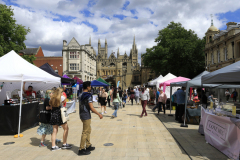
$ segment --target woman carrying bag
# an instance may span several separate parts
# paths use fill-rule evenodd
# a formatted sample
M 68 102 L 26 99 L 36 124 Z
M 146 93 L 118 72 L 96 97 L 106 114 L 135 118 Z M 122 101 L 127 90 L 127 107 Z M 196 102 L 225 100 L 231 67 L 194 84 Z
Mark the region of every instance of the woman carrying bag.
M 159 106 L 158 110 L 158 114 L 159 116 L 159 112 L 163 109 L 160 108 L 163 108 L 164 109 L 164 113 L 165 115 L 165 105 L 167 100 L 167 96 L 166 95 L 161 88 L 160 91 L 158 101 L 159 103 L 158 108 Z
M 54 90 L 53 94 L 50 100 L 50 105 L 52 108 L 52 112 L 51 116 L 50 123 L 53 127 L 52 140 L 52 146 L 51 150 L 53 151 L 61 149 L 57 146 L 56 146 L 55 142 L 58 130 L 58 126 L 62 126 L 63 130 L 64 128 L 63 138 L 63 142 L 62 149 L 69 149 L 73 147 L 67 143 L 68 130 L 69 130 L 67 122 L 63 123 L 61 113 L 61 109 L 62 101 L 66 100 L 64 96 L 62 96 L 62 91 L 64 91 L 60 88 L 56 88 L 58 89 Z

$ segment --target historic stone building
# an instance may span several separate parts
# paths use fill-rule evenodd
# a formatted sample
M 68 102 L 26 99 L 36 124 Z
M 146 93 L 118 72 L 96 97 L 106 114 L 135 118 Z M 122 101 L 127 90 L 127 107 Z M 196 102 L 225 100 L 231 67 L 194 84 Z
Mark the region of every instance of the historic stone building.
M 210 72 L 221 68 L 240 60 L 240 24 L 236 25 L 238 24 L 234 22 L 229 22 L 225 25 L 227 25 L 227 29 L 225 30 L 221 30 L 221 31 L 214 26 L 212 21 L 210 28 L 209 28 L 205 34 L 206 36 L 205 54 L 205 58 L 206 70 L 210 71 Z
M 98 41 L 98 46 L 97 67 L 97 78 L 101 77 L 102 78 L 113 85 L 116 86 L 118 81 L 120 81 L 119 86 L 124 88 L 131 87 L 138 85 L 141 85 L 141 70 L 140 66 L 138 62 L 138 51 L 137 46 L 135 42 L 135 36 L 134 38 L 132 48 L 130 51 L 130 55 L 128 56 L 125 51 L 125 55 L 120 55 L 119 50 L 118 48 L 117 55 L 113 54 L 112 52 L 108 58 L 108 46 L 106 38 L 104 47 L 101 46 L 101 43 L 99 39 Z
M 63 74 L 65 74 L 71 78 L 75 76 L 76 76 L 84 81 L 91 81 L 96 79 L 96 53 L 92 46 L 91 45 L 91 37 L 89 40 L 89 44 L 81 45 L 77 42 L 77 40 L 73 37 L 71 41 L 67 45 L 67 41 L 63 39 L 63 47 L 62 51 L 63 59 Z

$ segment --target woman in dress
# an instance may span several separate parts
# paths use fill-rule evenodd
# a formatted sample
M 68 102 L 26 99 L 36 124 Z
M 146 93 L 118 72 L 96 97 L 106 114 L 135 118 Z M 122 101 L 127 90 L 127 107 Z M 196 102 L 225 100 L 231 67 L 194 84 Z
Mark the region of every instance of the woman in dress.
M 109 93 L 105 92 L 105 88 L 102 88 L 101 99 L 101 104 L 102 116 L 105 112 L 105 115 L 107 113 L 106 110 L 106 106 L 108 95 L 108 94 Z
M 118 94 L 117 89 L 114 89 L 113 93 L 112 100 L 114 107 L 115 110 L 114 113 L 113 113 L 111 118 L 113 118 L 117 117 L 117 111 L 119 107 L 119 104 L 122 102 L 119 96 L 119 92 Z
M 51 150 L 53 151 L 61 149 L 57 146 L 56 146 L 55 142 L 58 130 L 58 126 L 62 126 L 63 130 L 64 128 L 63 139 L 63 143 L 62 148 L 65 149 L 69 149 L 73 147 L 67 143 L 68 130 L 69 130 L 67 122 L 64 123 L 62 122 L 61 113 L 60 109 L 62 105 L 62 101 L 66 100 L 65 99 L 64 95 L 63 97 L 62 94 L 63 90 L 60 88 L 58 88 L 54 91 L 49 103 L 52 108 L 52 112 L 51 116 L 50 123 L 53 127 L 52 140 L 52 146 Z
M 42 136 L 41 141 L 39 147 L 45 147 L 48 145 L 44 143 L 44 142 L 46 135 L 52 134 L 53 130 L 53 128 L 51 124 L 49 124 L 50 119 L 51 117 L 51 113 L 52 107 L 50 107 L 49 102 L 53 92 L 52 90 L 48 90 L 46 96 L 44 103 L 44 107 L 40 110 L 40 123 L 41 123 L 38 129 L 37 130 L 37 134 L 41 135 Z M 56 139 L 56 143 L 57 143 L 61 142 L 61 140 Z

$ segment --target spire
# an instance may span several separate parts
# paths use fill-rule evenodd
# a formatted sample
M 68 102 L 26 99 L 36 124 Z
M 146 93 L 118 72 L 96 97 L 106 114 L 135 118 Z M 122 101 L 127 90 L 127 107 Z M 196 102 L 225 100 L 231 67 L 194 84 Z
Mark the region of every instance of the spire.
M 134 35 L 134 39 L 133 44 L 135 44 L 135 33 Z
M 90 47 L 91 45 L 91 37 L 90 35 L 89 42 Z
M 98 39 L 98 43 L 100 43 L 100 39 Z
M 107 44 L 107 39 L 105 37 L 105 44 Z
M 213 16 L 211 13 L 210 17 L 211 15 L 211 26 L 213 26 L 213 18 L 212 20 Z
M 117 54 L 119 54 L 119 46 L 118 49 Z

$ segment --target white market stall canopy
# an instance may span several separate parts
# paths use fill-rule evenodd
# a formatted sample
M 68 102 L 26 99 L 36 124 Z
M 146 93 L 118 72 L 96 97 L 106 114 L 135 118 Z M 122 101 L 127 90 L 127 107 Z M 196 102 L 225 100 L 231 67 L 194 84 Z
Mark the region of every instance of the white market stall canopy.
M 167 74 L 167 75 L 162 78 L 158 80 L 157 80 L 156 84 L 156 88 L 159 88 L 159 84 L 174 78 L 176 78 L 176 76 L 170 73 Z
M 163 77 L 161 74 L 159 77 L 153 80 L 152 80 L 149 82 L 148 83 L 149 86 L 155 86 L 158 80 L 162 79 Z
M 10 51 L 10 52 L 0 58 L 0 69 L 1 67 L 0 74 L 0 81 L 3 82 L 18 82 L 22 81 L 35 82 L 40 82 L 53 83 L 60 84 L 60 78 L 58 77 L 56 77 L 46 72 L 32 64 L 28 62 L 20 56 L 14 51 Z

